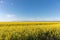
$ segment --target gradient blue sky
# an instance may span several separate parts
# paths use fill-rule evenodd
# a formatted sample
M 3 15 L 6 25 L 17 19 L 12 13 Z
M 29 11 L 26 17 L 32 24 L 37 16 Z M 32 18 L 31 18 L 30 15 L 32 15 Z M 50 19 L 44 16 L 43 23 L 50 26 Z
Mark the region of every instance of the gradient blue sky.
M 0 0 L 0 21 L 60 21 L 60 0 Z

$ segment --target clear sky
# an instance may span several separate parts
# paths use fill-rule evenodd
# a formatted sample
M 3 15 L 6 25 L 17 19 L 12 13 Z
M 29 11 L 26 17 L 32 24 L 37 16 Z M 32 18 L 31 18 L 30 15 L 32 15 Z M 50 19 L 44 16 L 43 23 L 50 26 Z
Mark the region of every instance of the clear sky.
M 60 21 L 60 0 L 0 0 L 0 21 Z

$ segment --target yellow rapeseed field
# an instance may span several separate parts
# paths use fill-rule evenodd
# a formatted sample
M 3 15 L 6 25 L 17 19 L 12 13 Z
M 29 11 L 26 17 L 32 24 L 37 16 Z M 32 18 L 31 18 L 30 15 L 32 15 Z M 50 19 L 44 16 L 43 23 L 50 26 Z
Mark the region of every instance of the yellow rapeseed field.
M 60 40 L 60 22 L 0 22 L 0 40 Z

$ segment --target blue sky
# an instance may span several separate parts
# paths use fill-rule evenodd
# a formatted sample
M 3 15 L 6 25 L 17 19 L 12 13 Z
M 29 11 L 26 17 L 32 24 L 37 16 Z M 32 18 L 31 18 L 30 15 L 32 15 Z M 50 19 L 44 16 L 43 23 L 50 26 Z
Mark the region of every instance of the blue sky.
M 60 21 L 60 0 L 0 0 L 0 21 Z

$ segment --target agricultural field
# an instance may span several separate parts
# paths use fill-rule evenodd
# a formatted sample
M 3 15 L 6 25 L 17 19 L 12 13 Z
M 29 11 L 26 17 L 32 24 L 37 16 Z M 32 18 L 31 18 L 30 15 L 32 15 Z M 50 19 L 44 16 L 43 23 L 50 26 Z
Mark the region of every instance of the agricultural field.
M 60 22 L 0 22 L 0 40 L 60 40 Z

